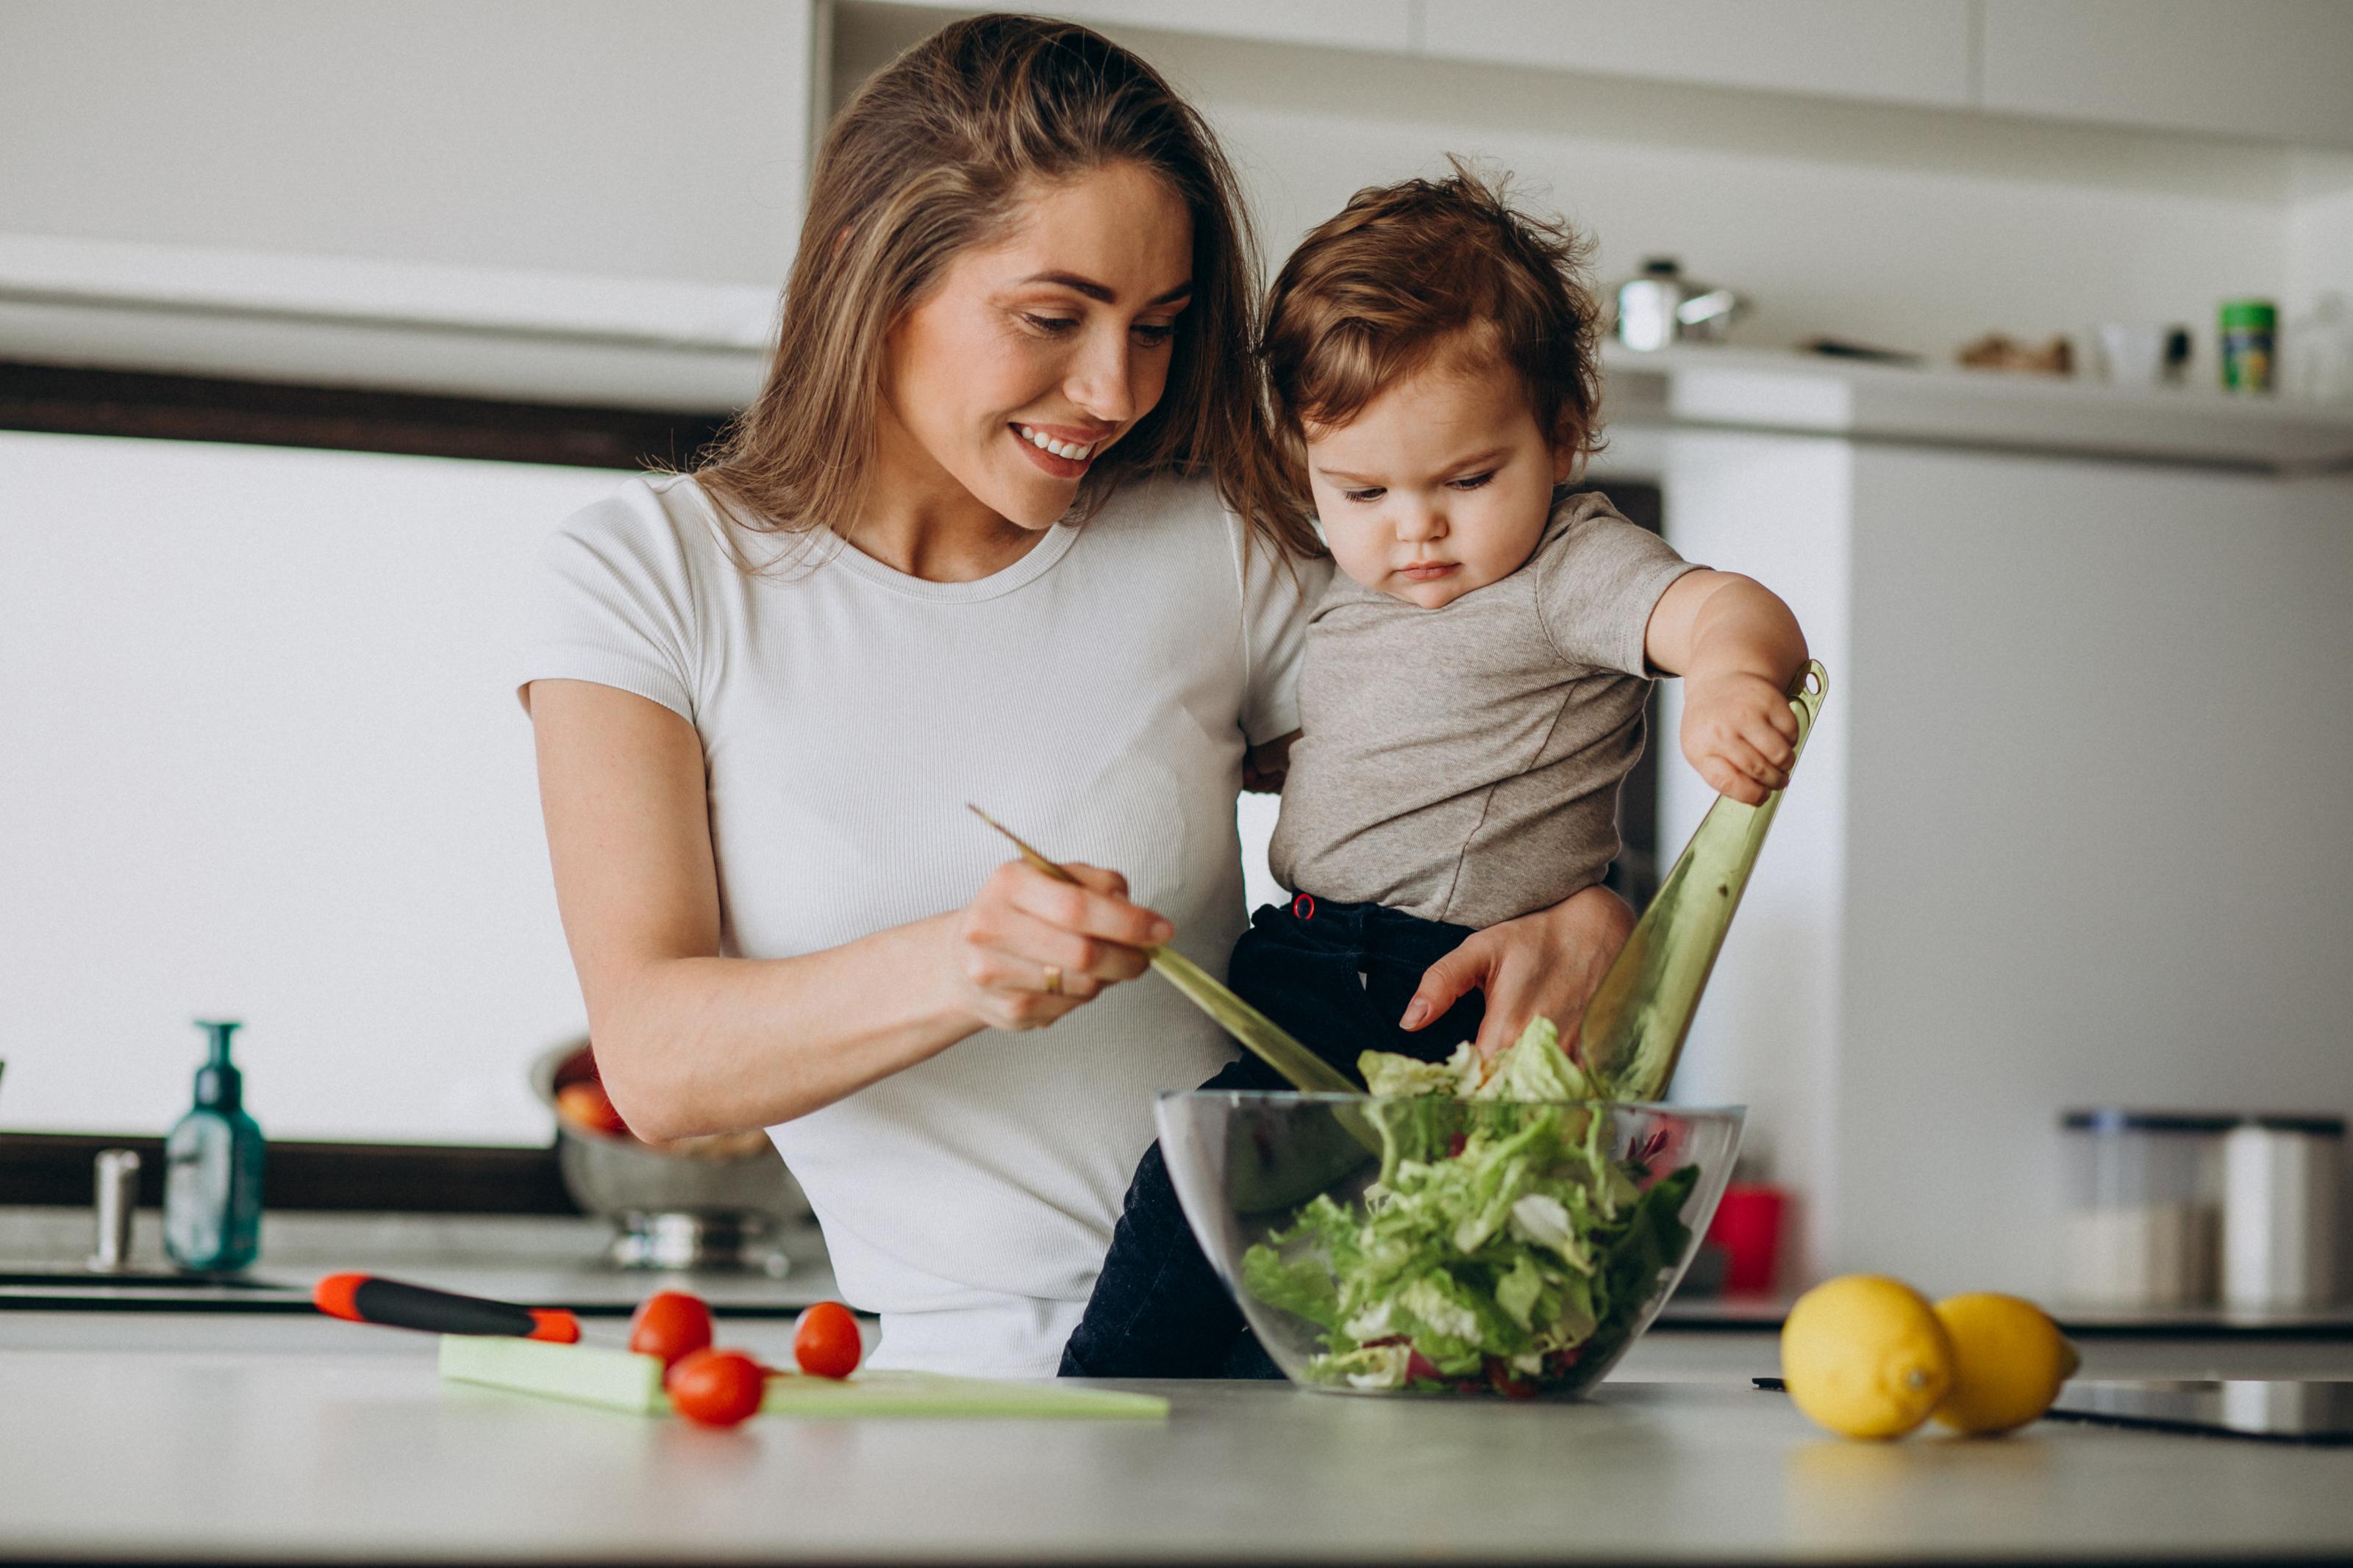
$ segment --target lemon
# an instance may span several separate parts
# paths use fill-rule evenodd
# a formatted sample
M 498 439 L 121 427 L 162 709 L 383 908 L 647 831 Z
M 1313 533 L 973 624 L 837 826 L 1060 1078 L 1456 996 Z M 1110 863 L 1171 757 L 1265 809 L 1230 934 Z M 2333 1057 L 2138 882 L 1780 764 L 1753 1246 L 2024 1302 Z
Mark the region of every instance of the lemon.
M 1940 1424 L 1968 1434 L 2001 1433 L 2027 1424 L 2042 1415 L 2081 1363 L 2074 1350 L 2050 1318 L 2029 1300 L 1999 1293 L 1978 1292 L 1950 1297 L 1934 1308 L 1953 1346 L 1955 1373 L 1950 1388 L 1933 1414 Z
M 1780 1343 L 1784 1385 L 1801 1411 L 1816 1423 L 1844 1436 L 1866 1438 L 1897 1438 L 1919 1426 L 1945 1397 L 1952 1378 L 1953 1354 L 1947 1331 L 1927 1300 L 1901 1281 L 1879 1276 L 1850 1275 L 1818 1285 L 1797 1300 L 1784 1323 Z

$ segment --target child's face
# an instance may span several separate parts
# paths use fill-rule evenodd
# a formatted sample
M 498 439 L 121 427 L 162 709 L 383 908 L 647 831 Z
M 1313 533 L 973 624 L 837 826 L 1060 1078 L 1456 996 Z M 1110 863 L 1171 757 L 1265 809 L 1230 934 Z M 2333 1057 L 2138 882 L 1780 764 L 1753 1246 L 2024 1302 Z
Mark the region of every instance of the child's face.
M 1557 453 L 1539 428 L 1515 374 L 1489 358 L 1466 361 L 1442 353 L 1414 373 L 1386 388 L 1344 426 L 1305 428 L 1306 454 L 1314 498 L 1337 566 L 1357 583 L 1409 603 L 1433 609 L 1507 575 L 1529 559 L 1548 519 L 1552 491 L 1573 470 L 1574 451 L 1565 444 Z

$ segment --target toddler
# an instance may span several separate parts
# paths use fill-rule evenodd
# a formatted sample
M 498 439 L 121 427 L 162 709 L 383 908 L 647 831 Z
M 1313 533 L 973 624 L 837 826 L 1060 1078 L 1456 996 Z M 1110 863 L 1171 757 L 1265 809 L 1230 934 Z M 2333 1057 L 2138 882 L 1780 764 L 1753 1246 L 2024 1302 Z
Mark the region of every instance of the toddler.
M 1431 981 L 1429 967 L 1488 929 L 1558 904 L 1598 882 L 1618 850 L 1617 792 L 1643 747 L 1643 710 L 1653 673 L 1684 677 L 1683 752 L 1715 789 L 1754 804 L 1786 784 L 1798 728 L 1783 694 L 1807 657 L 1801 631 L 1781 601 L 1752 580 L 1694 566 L 1596 494 L 1567 488 L 1598 436 L 1597 310 L 1581 268 L 1584 247 L 1565 225 L 1532 218 L 1458 163 L 1452 177 L 1366 190 L 1306 239 L 1283 268 L 1271 299 L 1264 354 L 1296 484 L 1312 499 L 1339 572 L 1310 616 L 1299 692 L 1303 725 L 1291 750 L 1271 862 L 1293 902 L 1258 910 L 1229 967 L 1232 988 L 1352 1078 L 1366 1048 L 1439 1059 L 1482 1029 L 1485 998 Z M 1274 1375 L 1187 1229 L 1156 1145 L 1139 1165 L 1103 1274 L 1063 1356 L 1065 1376 Z M 1247 1055 L 1206 1088 L 1288 1088 Z

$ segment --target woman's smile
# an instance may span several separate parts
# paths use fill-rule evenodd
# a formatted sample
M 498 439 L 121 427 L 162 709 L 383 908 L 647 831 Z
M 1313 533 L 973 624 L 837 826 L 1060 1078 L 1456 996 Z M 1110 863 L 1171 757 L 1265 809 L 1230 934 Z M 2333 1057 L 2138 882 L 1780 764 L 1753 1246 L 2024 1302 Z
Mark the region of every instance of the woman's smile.
M 1075 479 L 1084 476 L 1093 458 L 1110 443 L 1117 429 L 1088 431 L 1071 426 L 1038 425 L 1017 421 L 1008 426 L 1027 458 L 1043 471 L 1058 479 Z

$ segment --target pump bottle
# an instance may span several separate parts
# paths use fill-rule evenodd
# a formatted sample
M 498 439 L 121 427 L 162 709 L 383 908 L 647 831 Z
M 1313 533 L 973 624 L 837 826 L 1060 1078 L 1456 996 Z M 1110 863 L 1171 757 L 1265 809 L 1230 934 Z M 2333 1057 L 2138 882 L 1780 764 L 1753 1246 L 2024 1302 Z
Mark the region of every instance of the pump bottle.
M 195 1074 L 194 1106 L 171 1130 L 165 1141 L 164 1237 L 167 1255 L 177 1267 L 190 1271 L 229 1272 L 248 1267 L 259 1253 L 265 1145 L 260 1127 L 242 1108 L 241 1075 L 229 1058 L 236 1021 L 199 1021 L 196 1026 L 210 1034 L 208 1060 Z

